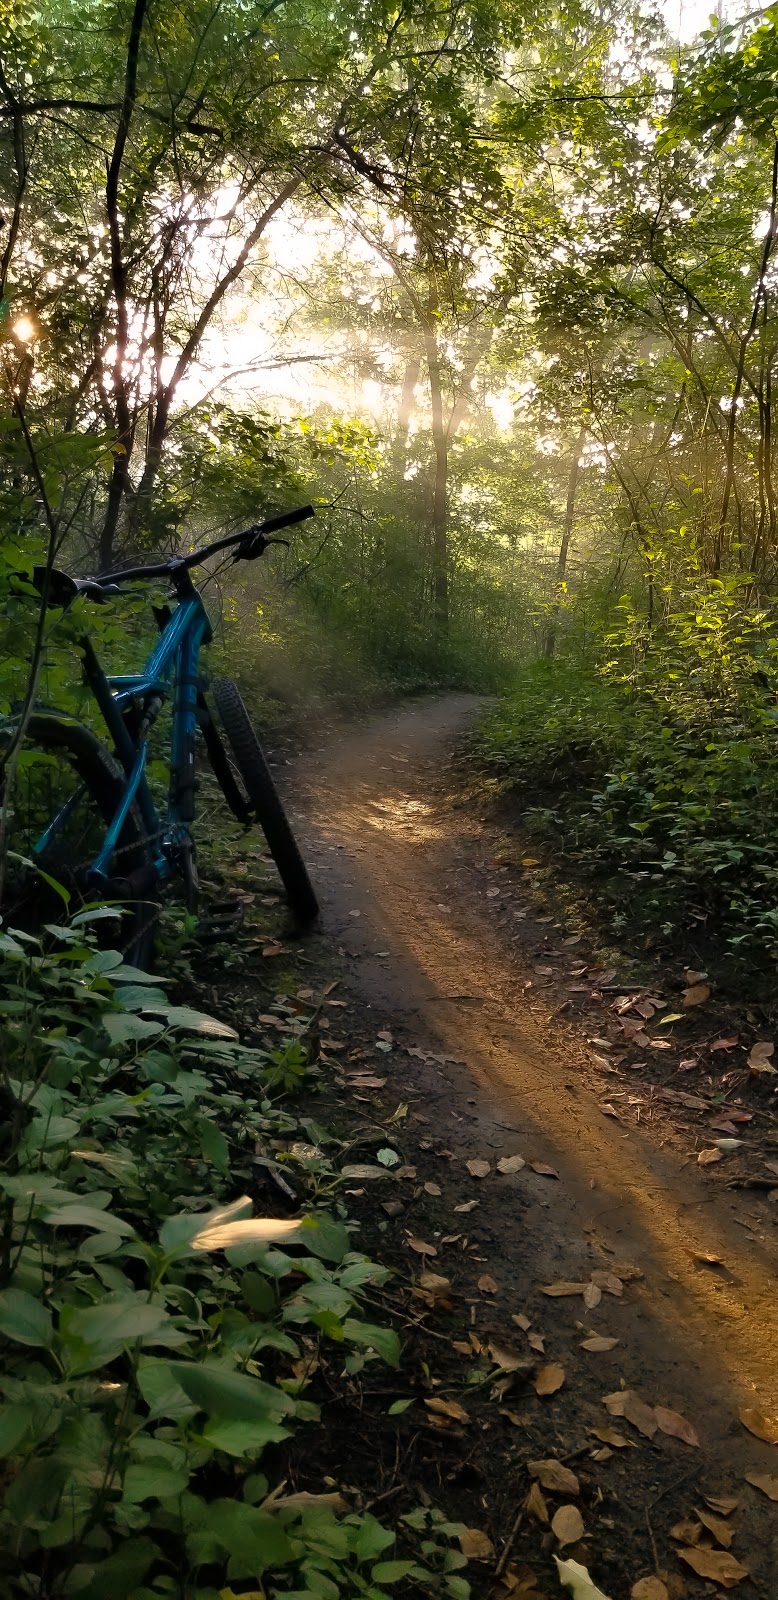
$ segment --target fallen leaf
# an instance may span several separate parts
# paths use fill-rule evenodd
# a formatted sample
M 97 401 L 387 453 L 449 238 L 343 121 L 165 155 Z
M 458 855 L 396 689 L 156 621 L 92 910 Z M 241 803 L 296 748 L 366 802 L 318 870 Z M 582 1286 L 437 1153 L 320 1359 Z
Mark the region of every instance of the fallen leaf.
M 558 1171 L 552 1167 L 540 1161 L 530 1161 L 529 1164 L 532 1170 L 538 1174 L 558 1179 L 559 1175 Z
M 408 1246 L 415 1252 L 423 1256 L 431 1256 L 433 1257 L 437 1255 L 437 1248 L 434 1246 L 413 1235 L 409 1235 L 407 1239 Z
M 544 1497 L 538 1484 L 533 1482 L 525 1503 L 528 1513 L 540 1523 L 544 1525 L 548 1524 L 550 1519 L 548 1509 Z
M 350 1179 L 356 1179 L 361 1180 L 383 1178 L 394 1178 L 398 1175 L 381 1166 L 370 1164 L 348 1164 L 341 1168 L 341 1176 Z
M 654 1410 L 654 1415 L 661 1431 L 666 1435 L 677 1438 L 688 1445 L 696 1447 L 700 1447 L 700 1440 L 694 1428 L 682 1415 L 675 1411 L 658 1405 Z
M 523 1331 L 527 1331 L 530 1329 L 531 1325 L 530 1319 L 523 1314 L 512 1314 L 511 1320 Z
M 382 1203 L 382 1208 L 388 1216 L 395 1217 L 401 1214 L 404 1209 L 403 1202 L 399 1200 L 393 1200 Z
M 778 1501 L 778 1476 L 766 1474 L 751 1473 L 746 1475 L 746 1481 L 766 1495 L 772 1501 Z
M 681 1549 L 677 1552 L 680 1559 L 686 1562 L 699 1576 L 712 1579 L 729 1589 L 749 1576 L 749 1571 L 732 1555 L 724 1551 L 704 1549 L 699 1548 Z
M 558 1297 L 580 1295 L 584 1293 L 588 1286 L 585 1282 L 560 1281 L 552 1284 L 541 1286 L 541 1292 L 550 1297 Z
M 619 1390 L 603 1398 L 603 1403 L 610 1414 L 627 1420 L 648 1438 L 652 1438 L 658 1429 L 658 1424 L 653 1409 L 648 1406 L 634 1390 Z
M 685 980 L 688 985 L 695 985 L 704 981 L 708 975 L 706 971 L 699 971 L 690 968 L 685 970 Z
M 488 1535 L 478 1529 L 464 1527 L 458 1535 L 459 1544 L 463 1555 L 469 1559 L 480 1560 L 489 1560 L 493 1558 L 495 1553 L 493 1545 Z
M 700 1150 L 697 1159 L 699 1165 L 707 1165 L 712 1164 L 723 1159 L 723 1155 L 721 1150 L 715 1147 Z
M 424 1182 L 424 1191 L 429 1195 L 437 1197 L 441 1196 L 442 1191 L 439 1185 L 431 1181 Z
M 593 1428 L 588 1431 L 603 1442 L 616 1448 L 635 1448 L 633 1442 L 618 1432 L 614 1429 L 607 1427 Z
M 672 1538 L 684 1544 L 695 1545 L 699 1543 L 704 1531 L 700 1522 L 686 1518 L 680 1521 L 671 1528 L 670 1533 Z
M 551 1363 L 539 1369 L 535 1377 L 534 1384 L 536 1393 L 540 1396 L 546 1396 L 556 1393 L 563 1385 L 565 1381 L 565 1371 L 559 1364 Z
M 778 1444 L 778 1417 L 768 1417 L 755 1408 L 744 1408 L 739 1413 L 740 1422 L 753 1434 L 771 1445 Z
M 532 1477 L 537 1479 L 544 1488 L 553 1492 L 576 1495 L 580 1493 L 579 1481 L 574 1472 L 555 1458 L 550 1458 L 527 1462 L 527 1469 Z
M 418 1282 L 418 1287 L 431 1304 L 450 1303 L 451 1284 L 448 1278 L 434 1272 L 425 1270 L 420 1276 Z
M 480 1275 L 477 1281 L 477 1287 L 482 1293 L 495 1294 L 499 1291 L 499 1286 L 495 1279 L 488 1273 L 485 1273 Z
M 489 1161 L 479 1158 L 475 1158 L 467 1161 L 466 1165 L 468 1171 L 473 1178 L 483 1179 L 491 1173 L 491 1167 Z
M 456 1401 L 447 1401 L 437 1397 L 431 1397 L 424 1400 L 424 1405 L 434 1416 L 442 1418 L 448 1421 L 454 1421 L 469 1425 L 470 1418 L 465 1409 Z
M 746 1063 L 752 1072 L 761 1072 L 771 1074 L 777 1070 L 770 1064 L 770 1059 L 774 1053 L 775 1047 L 773 1042 L 767 1041 L 754 1043 L 751 1049 Z
M 530 1346 L 537 1354 L 545 1354 L 545 1346 L 544 1337 L 535 1332 L 529 1332 L 527 1336 L 528 1342 Z
M 591 1280 L 594 1285 L 617 1297 L 621 1297 L 623 1293 L 623 1284 L 621 1278 L 611 1271 L 597 1269 L 591 1273 Z
M 502 1174 L 506 1175 L 515 1173 L 521 1170 L 526 1164 L 525 1159 L 518 1155 L 500 1158 L 497 1163 L 497 1171 Z
M 695 983 L 684 989 L 682 999 L 683 1008 L 687 1009 L 704 1003 L 710 998 L 711 992 L 710 986 L 704 983 Z
M 476 1199 L 456 1205 L 454 1208 L 455 1213 L 468 1213 L 477 1207 L 481 1203 Z
M 617 1338 L 599 1335 L 592 1335 L 582 1342 L 580 1348 L 593 1352 L 602 1353 L 612 1350 L 619 1342 Z
M 738 1035 L 732 1035 L 730 1036 L 722 1037 L 714 1041 L 710 1046 L 711 1051 L 720 1051 L 724 1050 L 728 1051 L 736 1047 L 738 1043 Z
M 705 1495 L 706 1504 L 715 1512 L 723 1516 L 729 1516 L 737 1509 L 738 1501 L 737 1497 L 721 1496 L 715 1496 Z
M 633 1586 L 630 1592 L 630 1600 L 670 1600 L 668 1589 L 662 1580 L 655 1577 L 649 1577 L 638 1580 Z
M 575 1505 L 564 1505 L 559 1508 L 552 1519 L 551 1526 L 552 1531 L 561 1546 L 577 1543 L 583 1536 L 585 1531 L 580 1511 Z
M 264 958 L 270 958 L 285 953 L 283 945 L 277 944 L 271 944 L 262 948 L 261 953 Z
M 711 1533 L 717 1544 L 728 1549 L 732 1542 L 734 1535 L 732 1527 L 724 1520 L 705 1510 L 695 1509 L 695 1514 L 706 1529 Z
M 506 1371 L 517 1371 L 528 1365 L 528 1358 L 509 1347 L 490 1341 L 487 1347 L 492 1360 L 497 1366 Z
M 587 1309 L 594 1309 L 599 1305 L 602 1298 L 602 1288 L 593 1282 L 590 1282 L 583 1291 L 583 1300 Z
M 500 1415 L 506 1417 L 514 1426 L 523 1427 L 527 1425 L 527 1418 L 507 1408 L 500 1408 Z
M 563 1560 L 554 1555 L 561 1585 L 571 1592 L 573 1600 L 610 1600 L 593 1582 L 587 1569 L 573 1560 Z
M 350 1087 L 381 1089 L 385 1084 L 387 1079 L 363 1074 L 349 1075 L 348 1082 Z
M 720 1256 L 714 1253 L 705 1251 L 693 1251 L 689 1250 L 687 1251 L 692 1261 L 705 1265 L 715 1267 L 725 1265 L 724 1259 Z

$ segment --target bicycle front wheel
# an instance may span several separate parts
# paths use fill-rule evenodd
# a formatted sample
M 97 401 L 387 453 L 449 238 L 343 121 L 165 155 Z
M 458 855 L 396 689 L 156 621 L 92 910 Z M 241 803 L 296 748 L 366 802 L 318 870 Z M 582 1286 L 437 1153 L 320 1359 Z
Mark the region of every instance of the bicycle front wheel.
M 249 806 L 261 828 L 285 888 L 290 906 L 297 919 L 304 924 L 312 922 L 319 913 L 318 902 L 305 865 L 248 713 L 237 686 L 232 680 L 219 678 L 212 682 L 213 700 L 231 751 L 234 766 L 247 795 Z
M 117 901 L 116 916 L 99 921 L 101 943 L 119 949 L 134 964 L 144 968 L 150 964 L 157 910 L 147 886 L 153 877 L 151 848 L 135 810 L 130 810 L 108 868 L 108 884 L 103 890 L 90 879 L 90 867 L 101 846 L 106 826 L 116 813 L 124 791 L 125 777 L 117 762 L 94 734 L 64 713 L 45 711 L 32 714 L 17 760 L 8 798 L 8 850 L 1 906 L 4 926 L 38 934 L 48 925 L 62 920 L 65 896 L 69 915 L 103 898 Z M 16 729 L 11 718 L 0 727 L 0 764 Z M 6 798 L 0 773 L 0 797 Z

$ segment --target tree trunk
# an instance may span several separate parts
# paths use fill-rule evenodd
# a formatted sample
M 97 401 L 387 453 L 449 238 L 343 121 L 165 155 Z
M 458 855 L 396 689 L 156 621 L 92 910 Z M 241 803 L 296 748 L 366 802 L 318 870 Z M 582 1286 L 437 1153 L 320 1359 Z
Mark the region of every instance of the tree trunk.
M 431 317 L 425 324 L 424 332 L 430 387 L 434 457 L 432 532 L 433 544 L 432 560 L 435 626 L 439 634 L 445 636 L 448 630 L 449 618 L 449 561 L 448 538 L 448 506 L 447 499 L 449 430 L 444 418 L 443 392 L 436 329 Z
M 586 439 L 586 428 L 582 426 L 575 447 L 570 467 L 564 523 L 558 556 L 556 578 L 557 585 L 561 585 L 565 579 L 569 549 L 574 520 L 575 505 L 580 474 L 581 457 Z M 544 644 L 543 654 L 548 660 L 554 657 L 556 645 L 559 600 L 553 607 Z

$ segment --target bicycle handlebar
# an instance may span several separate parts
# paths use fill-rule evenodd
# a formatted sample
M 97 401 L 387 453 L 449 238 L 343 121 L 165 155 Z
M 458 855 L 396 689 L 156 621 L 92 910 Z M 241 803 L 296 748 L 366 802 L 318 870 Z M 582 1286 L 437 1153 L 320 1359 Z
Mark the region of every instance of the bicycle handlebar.
M 262 555 L 269 544 L 276 541 L 269 539 L 267 535 L 316 515 L 313 506 L 308 504 L 292 511 L 278 514 L 250 527 L 239 534 L 226 536 L 186 556 L 176 556 L 169 558 L 166 562 L 98 575 L 96 579 L 84 580 L 90 584 L 113 584 L 145 578 L 172 576 L 183 568 L 189 569 L 201 564 L 215 554 L 232 546 L 238 547 L 245 543 L 245 549 L 236 548 L 235 560 L 245 559 L 252 560 Z

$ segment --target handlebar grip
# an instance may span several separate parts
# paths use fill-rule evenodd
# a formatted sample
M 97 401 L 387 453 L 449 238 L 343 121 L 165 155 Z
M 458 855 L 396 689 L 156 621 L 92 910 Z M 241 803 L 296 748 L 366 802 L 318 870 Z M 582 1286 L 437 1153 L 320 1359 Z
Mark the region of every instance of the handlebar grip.
M 271 533 L 282 528 L 287 527 L 307 519 L 315 515 L 314 508 L 310 503 L 292 511 L 279 514 L 264 521 L 259 525 L 258 530 L 263 534 Z

